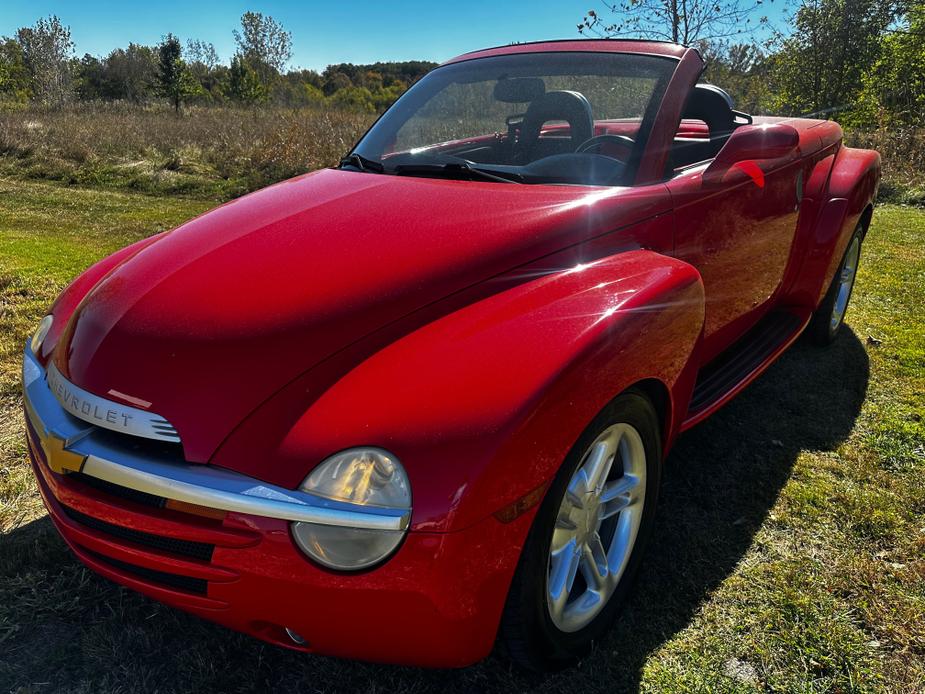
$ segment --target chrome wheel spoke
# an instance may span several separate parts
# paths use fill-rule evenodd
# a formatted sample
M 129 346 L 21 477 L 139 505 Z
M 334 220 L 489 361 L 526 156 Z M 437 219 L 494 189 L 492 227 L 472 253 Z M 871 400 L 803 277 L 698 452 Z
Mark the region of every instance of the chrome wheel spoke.
M 576 543 L 576 536 L 578 527 L 568 516 L 561 514 L 557 519 L 554 529 L 551 547 L 552 555 L 555 556 L 560 552 L 565 550 L 568 545 Z
M 585 480 L 586 491 L 594 493 L 600 490 L 608 475 L 614 459 L 616 448 L 611 441 L 606 439 L 597 443 L 592 449 L 581 469 Z
M 557 552 L 552 554 L 550 558 L 550 572 L 548 584 L 550 607 L 556 613 L 560 615 L 564 609 L 574 582 L 580 564 L 580 549 L 573 539 Z
M 600 496 L 601 508 L 599 518 L 603 520 L 613 516 L 632 504 L 635 500 L 635 491 L 639 486 L 639 479 L 632 475 L 625 475 L 620 478 L 606 484 Z
M 607 592 L 609 572 L 606 553 L 600 536 L 595 532 L 589 538 L 587 544 L 582 548 L 581 565 L 582 573 L 588 586 L 599 593 Z
M 563 507 L 567 504 L 575 508 L 580 509 L 584 508 L 585 504 L 585 498 L 588 488 L 588 483 L 587 476 L 580 469 L 572 479 L 566 491 L 566 495 L 563 501 Z

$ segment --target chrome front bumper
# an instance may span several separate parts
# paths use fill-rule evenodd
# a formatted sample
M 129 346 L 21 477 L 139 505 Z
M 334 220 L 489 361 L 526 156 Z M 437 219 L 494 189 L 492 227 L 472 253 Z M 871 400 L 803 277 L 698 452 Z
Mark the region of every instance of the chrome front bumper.
M 361 529 L 403 531 L 409 526 L 411 511 L 368 507 L 323 498 L 319 496 L 270 485 L 237 473 L 207 465 L 189 464 L 179 456 L 158 450 L 156 446 L 142 456 L 133 449 L 131 436 L 115 434 L 77 418 L 65 410 L 50 388 L 46 372 L 27 344 L 23 364 L 24 405 L 29 422 L 41 444 L 49 468 L 58 473 L 78 472 L 126 488 L 181 502 L 221 510 L 289 521 Z

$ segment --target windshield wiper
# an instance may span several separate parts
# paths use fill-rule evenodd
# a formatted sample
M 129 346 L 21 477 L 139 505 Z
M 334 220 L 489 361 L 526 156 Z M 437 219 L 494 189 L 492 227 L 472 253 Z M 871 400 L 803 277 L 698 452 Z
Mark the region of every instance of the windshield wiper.
M 507 183 L 524 183 L 521 175 L 512 172 L 509 176 L 504 176 L 482 169 L 475 167 L 468 163 L 460 162 L 451 162 L 442 164 L 400 164 L 394 167 L 394 172 L 399 175 L 427 174 L 437 176 L 447 175 L 460 176 L 466 176 L 472 179 L 480 178 L 486 180 Z
M 351 166 L 362 171 L 370 171 L 378 173 L 383 173 L 385 169 L 381 163 L 363 156 L 357 153 L 352 153 L 341 159 L 339 163 L 339 167 Z

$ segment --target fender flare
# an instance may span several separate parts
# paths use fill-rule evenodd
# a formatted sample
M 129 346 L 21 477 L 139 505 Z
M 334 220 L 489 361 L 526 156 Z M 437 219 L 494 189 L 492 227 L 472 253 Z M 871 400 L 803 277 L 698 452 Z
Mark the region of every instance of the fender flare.
M 339 450 L 366 445 L 386 448 L 404 464 L 412 484 L 412 530 L 444 532 L 467 528 L 548 482 L 590 420 L 621 391 L 641 381 L 662 383 L 668 397 L 667 442 L 672 439 L 685 412 L 695 376 L 692 356 L 703 332 L 704 296 L 700 274 L 689 264 L 651 251 L 633 250 L 567 269 L 558 268 L 453 311 L 396 340 L 355 365 L 314 400 L 277 443 L 263 441 L 263 454 L 270 465 L 299 470 L 295 485 L 317 464 Z M 286 396 L 266 404 L 250 428 L 252 437 L 279 413 L 296 402 Z
M 797 303 L 808 304 L 814 311 L 822 300 L 842 259 L 851 237 L 859 223 L 869 224 L 881 177 L 881 157 L 876 151 L 841 147 L 836 155 L 819 215 L 810 236 L 797 282 L 791 296 Z

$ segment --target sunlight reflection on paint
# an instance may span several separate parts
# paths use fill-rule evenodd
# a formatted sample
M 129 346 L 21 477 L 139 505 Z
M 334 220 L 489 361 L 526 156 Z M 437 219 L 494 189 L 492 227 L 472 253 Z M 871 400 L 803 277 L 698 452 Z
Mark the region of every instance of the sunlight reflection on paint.
M 554 205 L 555 209 L 565 211 L 583 207 L 591 207 L 601 200 L 617 195 L 626 188 L 622 187 L 610 187 L 602 190 L 591 192 L 577 199 L 563 203 Z
M 599 323 L 609 318 L 614 315 L 618 311 L 618 307 L 614 306 L 605 310 L 600 316 L 595 323 Z

